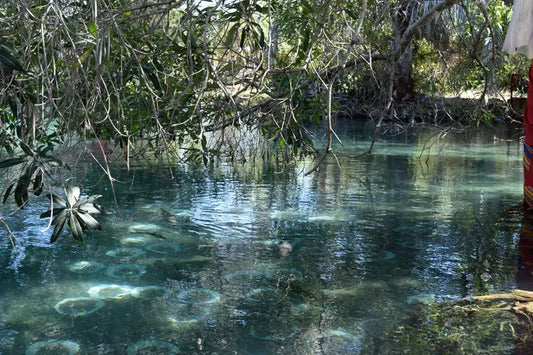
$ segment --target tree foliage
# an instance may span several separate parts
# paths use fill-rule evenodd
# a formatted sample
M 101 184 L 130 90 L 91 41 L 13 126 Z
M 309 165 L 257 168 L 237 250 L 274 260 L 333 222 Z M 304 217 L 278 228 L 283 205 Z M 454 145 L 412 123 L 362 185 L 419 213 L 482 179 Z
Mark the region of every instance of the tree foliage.
M 202 1 L 198 0 L 69 0 L 63 1 L 21 0 L 4 2 L 0 6 L 0 83 L 0 147 L 6 156 L 2 168 L 23 164 L 18 179 L 7 185 L 4 199 L 13 193 L 18 206 L 27 202 L 29 189 L 37 195 L 51 176 L 49 165 L 60 161 L 51 154 L 51 148 L 72 141 L 110 140 L 123 150 L 127 165 L 133 156 L 147 152 L 173 154 L 182 159 L 207 164 L 219 158 L 240 159 L 265 152 L 251 148 L 258 145 L 281 149 L 286 157 L 318 153 L 310 127 L 326 121 L 324 154 L 331 153 L 335 134 L 332 117 L 363 112 L 379 120 L 401 116 L 395 108 L 402 103 L 396 94 L 400 81 L 394 79 L 406 50 L 412 51 L 413 90 L 432 95 L 457 89 L 482 88 L 481 98 L 505 88 L 507 75 L 524 65 L 523 61 L 511 61 L 499 51 L 510 14 L 510 7 L 499 0 L 480 1 L 438 0 L 355 1 L 271 0 Z M 400 18 L 403 24 L 400 32 L 393 28 Z M 49 192 L 62 183 L 58 181 L 50 184 Z M 401 65 L 412 66 L 411 60 Z

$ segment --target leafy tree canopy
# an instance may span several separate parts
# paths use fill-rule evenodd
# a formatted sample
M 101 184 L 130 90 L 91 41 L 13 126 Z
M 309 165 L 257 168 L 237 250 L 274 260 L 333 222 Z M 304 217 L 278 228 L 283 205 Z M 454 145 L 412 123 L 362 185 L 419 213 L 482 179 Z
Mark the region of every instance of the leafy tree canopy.
M 390 1 L 362 0 L 349 2 L 337 0 L 238 0 L 234 1 L 166 0 L 67 0 L 61 1 L 22 0 L 3 2 L 0 6 L 0 146 L 3 156 L 0 168 L 18 170 L 17 177 L 6 182 L 4 201 L 12 195 L 21 209 L 31 194 L 38 195 L 45 189 L 52 197 L 64 184 L 57 174 L 66 167 L 52 152 L 54 148 L 76 142 L 100 141 L 101 156 L 106 157 L 107 142 L 114 142 L 115 148 L 122 150 L 128 167 L 131 159 L 144 154 L 173 154 L 179 159 L 208 164 L 218 159 L 247 159 L 275 148 L 289 158 L 302 154 L 313 154 L 323 157 L 332 151 L 332 143 L 336 138 L 332 117 L 336 115 L 352 116 L 361 112 L 379 120 L 403 118 L 397 109 L 420 93 L 432 96 L 469 89 L 480 89 L 480 113 L 484 110 L 485 98 L 507 88 L 509 73 L 524 72 L 524 59 L 509 59 L 500 50 L 512 8 L 501 0 L 400 0 Z M 67 221 L 76 240 L 80 240 L 87 226 L 96 227 L 96 223 L 75 212 L 73 205 L 64 204 L 62 212 L 53 219 L 59 231 Z M 312 126 L 324 122 L 327 140 L 323 154 L 313 144 Z M 107 159 L 103 159 L 103 168 L 112 181 Z

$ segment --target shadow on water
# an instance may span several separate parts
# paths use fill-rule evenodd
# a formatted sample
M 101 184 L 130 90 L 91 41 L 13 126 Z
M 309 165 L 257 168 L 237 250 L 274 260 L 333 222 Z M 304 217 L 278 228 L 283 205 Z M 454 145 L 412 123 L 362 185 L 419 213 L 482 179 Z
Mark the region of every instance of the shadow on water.
M 345 129 L 344 145 L 336 150 L 340 166 L 331 158 L 314 174 L 304 175 L 313 164 L 306 160 L 289 165 L 253 165 L 197 169 L 186 166 L 137 166 L 129 174 L 121 167 L 115 167 L 115 176 L 126 183 L 115 185 L 121 213 L 100 217 L 103 230 L 91 232 L 83 246 L 76 245 L 66 233 L 53 245 L 48 245 L 48 235 L 39 233 L 47 223 L 34 217 L 47 208 L 45 200 L 34 206 L 36 214 L 18 213 L 9 220 L 17 238 L 17 252 L 4 245 L 0 246 L 0 354 L 21 354 L 32 346 L 50 354 L 76 345 L 52 341 L 69 340 L 77 345 L 82 353 L 115 354 L 142 352 L 165 354 L 174 352 L 266 354 L 275 353 L 322 354 L 345 354 L 397 352 L 453 349 L 453 339 L 447 335 L 445 306 L 469 296 L 512 289 L 530 283 L 527 256 L 517 268 L 518 248 L 523 252 L 529 244 L 519 234 L 526 225 L 517 209 L 509 208 L 521 200 L 521 154 L 519 142 L 494 139 L 494 132 L 450 134 L 436 139 L 432 132 L 398 136 L 378 143 L 372 155 L 356 158 L 367 147 L 372 133 Z M 114 211 L 112 191 L 101 179 L 98 169 L 83 167 L 87 194 L 101 194 L 104 207 Z M 464 327 L 473 333 L 487 330 L 486 336 L 473 343 L 479 350 L 491 346 L 492 326 L 501 325 L 506 332 L 515 316 L 511 314 L 497 325 L 480 316 Z M 438 348 L 425 344 L 424 335 L 440 344 Z M 454 318 L 460 320 L 470 313 L 465 310 Z

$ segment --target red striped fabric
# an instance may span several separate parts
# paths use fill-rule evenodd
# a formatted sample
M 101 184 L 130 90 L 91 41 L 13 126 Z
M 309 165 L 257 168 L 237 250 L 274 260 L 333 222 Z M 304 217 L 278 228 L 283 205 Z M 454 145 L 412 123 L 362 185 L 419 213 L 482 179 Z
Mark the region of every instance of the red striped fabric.
M 533 155 L 533 60 L 529 70 L 529 82 L 527 102 L 526 109 L 525 107 L 523 118 L 525 128 L 524 151 L 523 157 L 524 169 L 524 202 L 526 208 L 531 207 L 533 208 L 533 167 L 531 167 L 531 162 Z

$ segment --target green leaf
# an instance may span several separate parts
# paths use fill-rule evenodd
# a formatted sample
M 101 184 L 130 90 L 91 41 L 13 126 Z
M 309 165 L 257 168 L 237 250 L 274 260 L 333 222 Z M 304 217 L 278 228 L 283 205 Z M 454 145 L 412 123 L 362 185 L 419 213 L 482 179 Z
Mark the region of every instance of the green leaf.
M 66 189 L 66 196 L 68 204 L 69 207 L 73 207 L 78 201 L 81 193 L 80 188 L 76 186 L 72 187 L 73 186 L 68 186 Z
M 49 151 L 52 151 L 53 149 L 53 145 L 49 143 L 46 147 L 38 152 L 38 155 L 41 157 L 47 158 L 48 156 L 45 154 Z M 52 135 L 47 136 L 48 140 L 50 138 L 54 138 L 51 136 L 55 135 L 55 133 Z
M 93 36 L 95 39 L 97 36 L 97 30 L 98 30 L 97 26 L 94 22 L 90 21 L 87 26 L 88 26 L 89 31 Z
M 65 223 L 67 219 L 67 210 L 63 209 L 54 219 L 52 222 L 53 225 L 55 225 L 53 232 L 51 236 L 50 243 L 54 243 L 58 238 L 64 227 Z
M 86 212 L 84 213 L 80 213 L 83 211 L 79 211 L 81 212 L 77 214 L 77 218 L 78 216 L 81 222 L 82 222 L 89 227 L 94 229 L 101 230 L 101 224 L 93 217 L 88 213 Z
M 226 48 L 230 48 L 233 44 L 235 40 L 237 32 L 240 26 L 240 23 L 237 22 L 232 26 L 228 32 L 225 43 L 225 46 Z
M 86 204 L 91 203 L 95 200 L 103 196 L 101 195 L 91 195 L 90 197 L 83 199 L 77 202 L 73 205 L 73 208 L 78 208 L 85 205 Z
M 33 151 L 27 144 L 21 141 L 20 144 L 20 146 L 24 152 L 27 156 L 33 157 L 35 153 Z
M 4 205 L 7 199 L 11 193 L 11 191 L 15 185 L 15 183 L 12 183 L 6 190 L 3 197 L 3 203 Z
M 306 15 L 313 14 L 315 10 L 313 8 L 308 1 L 304 0 L 301 0 L 302 9 L 303 14 Z
M 61 211 L 65 210 L 65 208 L 54 208 L 52 209 L 42 213 L 40 216 L 40 218 L 49 218 L 54 216 L 54 217 L 58 215 Z
M 14 157 L 16 158 L 11 158 L 4 160 L 0 162 L 0 169 L 5 168 L 6 168 L 20 164 L 25 162 L 26 161 L 26 157 Z
M 154 57 L 152 60 L 152 62 L 154 66 L 159 72 L 163 72 L 165 71 L 163 66 L 160 63 L 157 58 Z
M 75 69 L 86 61 L 92 54 L 95 47 L 94 45 L 90 45 L 87 50 L 80 56 L 78 61 L 77 61 L 73 64 L 72 69 Z
M 12 96 L 8 96 L 8 103 L 14 118 L 17 119 L 18 117 L 18 107 L 17 103 L 13 98 Z
M 74 211 L 70 211 L 69 214 L 69 218 L 68 227 L 69 227 L 73 237 L 79 244 L 83 244 L 83 230 L 76 215 Z
M 48 194 L 47 197 L 51 199 L 52 199 L 53 203 L 61 207 L 66 207 L 66 201 L 61 197 L 57 195 L 53 194 L 52 195 Z
M 41 193 L 44 185 L 43 182 L 43 171 L 40 167 L 34 179 L 33 183 L 33 187 L 34 195 L 39 196 Z
M 12 49 L 2 44 L 0 44 L 0 63 L 11 69 L 20 71 L 24 73 L 26 72 L 18 60 L 14 55 Z
M 150 72 L 146 72 L 147 76 L 150 80 L 154 86 L 156 90 L 161 91 L 162 91 L 162 87 L 160 83 L 159 79 L 155 73 L 151 71 Z
M 245 42 L 247 32 L 247 28 L 245 28 L 242 30 L 240 44 L 241 49 L 243 49 Z
M 19 179 L 15 188 L 14 195 L 15 201 L 18 207 L 19 206 L 22 210 L 24 205 L 28 200 L 28 189 L 30 182 L 30 178 L 27 174 L 23 174 Z

